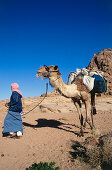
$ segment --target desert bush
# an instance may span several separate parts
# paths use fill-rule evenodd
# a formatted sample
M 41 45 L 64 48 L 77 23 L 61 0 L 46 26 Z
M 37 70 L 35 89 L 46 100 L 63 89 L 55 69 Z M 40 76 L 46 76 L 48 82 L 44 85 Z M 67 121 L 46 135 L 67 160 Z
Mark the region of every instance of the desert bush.
M 102 150 L 102 162 L 105 162 L 109 164 L 112 164 L 112 133 L 110 133 L 110 134 L 102 136 L 99 138 L 99 142 L 101 146 Z
M 59 167 L 55 167 L 54 169 L 55 163 L 56 162 L 49 162 L 51 163 L 45 162 L 40 162 L 39 164 L 33 163 L 35 164 L 31 164 L 33 165 L 28 168 L 25 169 L 27 170 L 59 170 Z
M 97 139 L 93 138 L 94 137 L 88 138 L 87 137 L 83 143 L 79 143 L 75 142 L 74 146 L 71 147 L 76 150 L 75 151 L 75 152 L 71 155 L 75 157 L 74 158 L 84 162 L 88 164 L 93 168 L 102 167 L 100 168 L 104 170 L 108 170 L 112 169 L 112 132 L 109 133 L 101 136 Z
M 88 163 L 93 167 L 96 167 L 100 165 L 101 163 L 101 149 L 99 147 L 95 147 L 91 146 L 87 148 L 89 149 L 86 150 L 86 156 L 87 158 L 83 160 Z

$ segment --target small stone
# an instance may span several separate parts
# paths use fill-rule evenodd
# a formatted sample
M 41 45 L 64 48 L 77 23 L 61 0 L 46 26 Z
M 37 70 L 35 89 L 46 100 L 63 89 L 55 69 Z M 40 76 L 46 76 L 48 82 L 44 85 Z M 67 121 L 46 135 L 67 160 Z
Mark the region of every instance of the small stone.
M 1 157 L 4 157 L 4 154 L 1 154 Z

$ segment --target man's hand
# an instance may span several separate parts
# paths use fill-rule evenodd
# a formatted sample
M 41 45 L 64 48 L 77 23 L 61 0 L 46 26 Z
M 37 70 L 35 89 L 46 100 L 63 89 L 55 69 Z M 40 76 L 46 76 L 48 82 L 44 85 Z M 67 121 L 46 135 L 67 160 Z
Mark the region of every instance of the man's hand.
M 7 102 L 6 104 L 5 102 L 5 107 L 9 107 Z

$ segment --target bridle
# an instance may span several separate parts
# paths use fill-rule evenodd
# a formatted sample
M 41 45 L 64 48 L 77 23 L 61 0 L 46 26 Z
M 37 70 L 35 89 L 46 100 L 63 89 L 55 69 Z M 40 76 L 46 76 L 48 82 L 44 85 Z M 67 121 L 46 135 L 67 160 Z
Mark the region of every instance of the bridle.
M 49 72 L 58 72 L 60 71 L 55 69 L 59 68 L 57 67 L 59 66 L 55 66 L 54 68 L 55 70 L 51 71 L 49 69 L 46 65 L 44 65 L 45 69 Z

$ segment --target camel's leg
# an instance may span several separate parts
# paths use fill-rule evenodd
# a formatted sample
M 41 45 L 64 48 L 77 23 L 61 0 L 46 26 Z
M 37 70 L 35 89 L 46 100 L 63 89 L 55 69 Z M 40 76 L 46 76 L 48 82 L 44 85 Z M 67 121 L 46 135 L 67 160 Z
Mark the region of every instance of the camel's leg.
M 88 104 L 85 100 L 84 104 L 85 104 L 86 115 L 84 123 L 84 127 L 86 127 L 87 118 L 88 112 L 87 107 L 88 109 Z
M 86 121 L 88 123 L 92 130 L 92 128 L 93 128 L 90 121 L 90 114 L 88 110 L 88 101 L 84 101 L 86 113 L 86 119 L 85 117 L 84 127 L 86 127 Z
M 92 126 L 90 122 L 91 118 L 91 117 L 90 113 L 88 109 L 89 99 L 90 98 L 89 94 L 84 91 L 82 91 L 80 92 L 81 96 L 83 103 L 84 101 L 86 114 L 85 118 L 84 127 L 86 127 L 86 121 L 90 126 L 92 129 Z
M 95 93 L 93 92 L 91 92 L 91 110 L 93 115 L 97 114 L 96 113 L 95 100 Z
M 91 93 L 91 117 L 92 123 L 92 127 L 94 127 L 93 116 L 95 114 L 96 114 L 95 101 L 95 93 Z
M 81 125 L 80 136 L 84 136 L 83 131 L 83 117 L 81 113 L 80 106 L 78 101 L 73 101 L 77 109 L 79 116 L 80 123 Z

